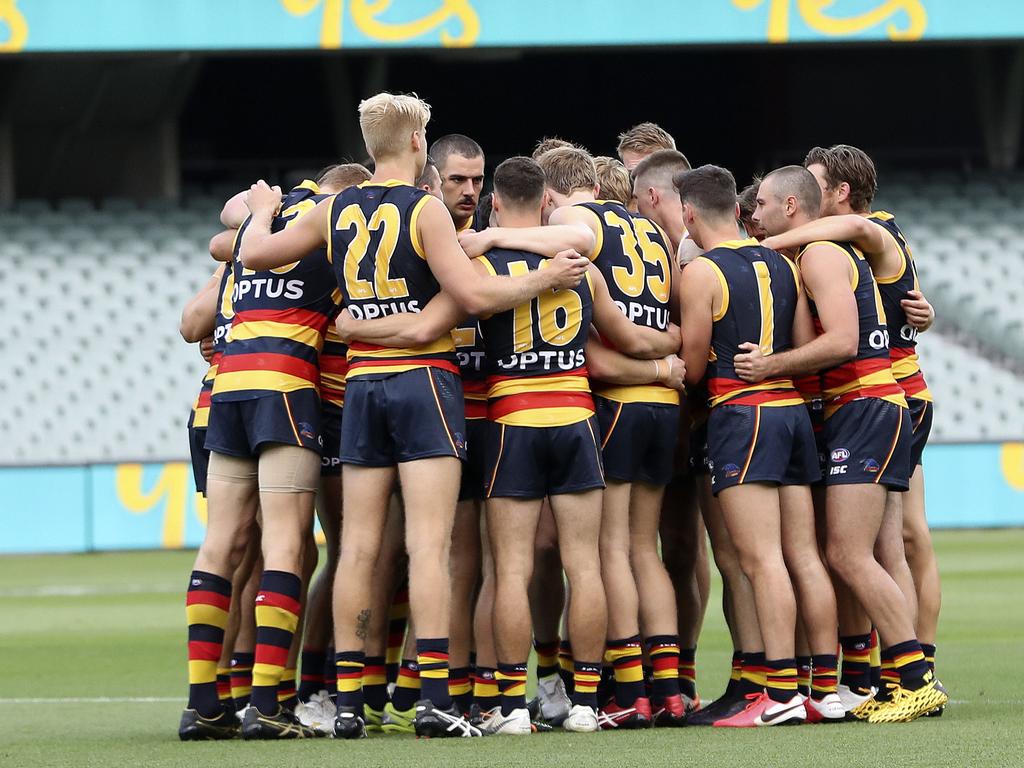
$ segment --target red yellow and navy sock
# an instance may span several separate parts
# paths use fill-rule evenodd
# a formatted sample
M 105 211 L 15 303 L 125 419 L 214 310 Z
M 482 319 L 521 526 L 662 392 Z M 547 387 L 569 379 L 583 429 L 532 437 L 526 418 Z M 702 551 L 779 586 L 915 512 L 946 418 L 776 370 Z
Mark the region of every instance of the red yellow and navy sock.
M 840 637 L 840 643 L 842 650 L 842 669 L 840 682 L 852 690 L 867 691 L 871 688 L 870 654 L 871 638 L 870 634 Z
M 392 694 L 392 703 L 396 710 L 405 711 L 413 707 L 416 702 L 421 698 L 420 694 L 421 688 L 419 671 L 417 661 L 410 659 L 402 659 L 395 689 Z
M 409 614 L 409 601 L 408 582 L 406 578 L 396 592 L 389 607 L 387 644 L 385 658 L 387 683 L 396 683 L 401 664 L 403 647 L 404 647 Z
M 301 653 L 301 675 L 297 695 L 301 701 L 308 701 L 312 695 L 327 688 L 324 675 L 324 669 L 326 662 L 326 655 L 325 651 L 304 648 Z
M 765 665 L 767 671 L 765 689 L 769 697 L 776 702 L 789 702 L 797 692 L 797 672 L 795 658 L 782 659 L 766 660 Z
M 559 669 L 559 673 L 568 694 L 572 694 L 574 677 L 574 665 L 571 645 L 570 641 L 562 639 L 560 643 L 558 657 Z
M 742 675 L 743 663 L 743 652 L 735 649 L 732 655 L 730 675 L 725 692 L 725 696 L 731 696 L 737 693 Z
M 870 655 L 869 659 L 871 686 L 880 691 L 884 687 L 881 681 L 881 649 L 879 636 L 877 630 L 873 628 L 871 634 L 870 646 L 869 647 Z
M 916 639 L 912 639 L 886 648 L 887 653 L 891 658 L 901 686 L 908 690 L 916 690 L 922 688 L 929 682 L 931 675 L 920 645 Z
M 645 690 L 642 666 L 641 638 L 637 635 L 631 637 L 608 642 L 605 654 L 605 661 L 613 665 L 614 671 L 616 703 L 621 707 L 628 707 L 645 694 Z
M 347 651 L 335 653 L 336 681 L 336 703 L 338 707 L 362 708 L 364 702 L 363 698 L 362 679 L 365 660 L 365 654 L 361 651 Z
M 812 683 L 812 660 L 811 656 L 797 656 L 795 660 L 797 671 L 797 688 L 800 693 L 805 696 L 810 696 L 810 691 Z
M 282 571 L 266 570 L 263 574 L 256 600 L 256 641 L 251 702 L 263 715 L 272 715 L 278 711 L 277 689 L 287 664 L 289 651 L 298 622 L 300 610 L 301 578 L 295 574 Z
M 448 688 L 449 666 L 448 637 L 421 639 L 417 638 L 416 643 L 417 661 L 419 668 L 422 698 L 431 701 L 438 709 L 448 709 L 452 703 Z
M 222 652 L 225 628 L 227 624 L 231 597 L 231 582 L 217 575 L 201 571 L 192 571 L 186 599 L 186 613 L 188 628 L 188 659 L 189 693 L 188 707 L 205 717 L 214 717 L 222 711 L 217 688 L 217 664 Z
M 571 701 L 573 705 L 586 706 L 597 709 L 597 687 L 601 678 L 601 665 L 597 662 L 583 662 L 575 661 L 573 665 L 573 691 L 571 695 Z
M 231 693 L 236 711 L 240 711 L 250 704 L 252 684 L 252 671 L 255 655 L 251 652 L 236 652 L 232 655 L 231 668 Z
M 672 635 L 650 636 L 645 641 L 652 668 L 652 678 L 651 695 L 659 701 L 680 693 L 681 683 L 679 676 L 680 663 L 679 658 L 680 651 L 678 643 L 678 636 Z
M 503 715 L 507 716 L 511 714 L 514 709 L 526 709 L 526 695 L 527 664 L 525 661 L 517 664 L 503 664 L 499 663 L 496 675 L 500 693 L 501 710 Z
M 812 655 L 811 662 L 812 672 L 811 695 L 815 700 L 819 700 L 830 694 L 837 693 L 837 672 L 838 660 L 835 654 Z
M 936 645 L 932 644 L 921 643 L 921 647 L 930 671 L 934 672 L 935 665 Z
M 387 701 L 387 683 L 385 661 L 385 657 L 365 656 L 362 678 L 362 687 L 365 706 L 376 711 L 382 711 Z
M 473 688 L 470 679 L 470 668 L 466 667 L 450 668 L 448 683 L 449 694 L 455 704 L 458 711 L 462 713 L 468 713 L 472 704 L 473 696 Z
M 875 695 L 875 700 L 884 702 L 892 699 L 892 691 L 888 686 L 900 684 L 900 677 L 897 671 L 891 654 L 888 648 L 880 650 L 879 683 Z
M 680 653 L 678 665 L 678 679 L 680 692 L 691 699 L 695 699 L 697 695 L 696 686 L 696 665 L 695 661 L 696 653 L 696 647 L 680 649 Z
M 557 638 L 549 642 L 534 640 L 534 648 L 537 658 L 536 674 L 538 679 L 546 678 L 559 674 L 560 667 L 559 658 L 560 641 Z
M 737 689 L 738 694 L 743 696 L 763 692 L 767 686 L 767 677 L 768 671 L 764 652 L 743 653 L 741 677 Z
M 497 670 L 493 668 L 477 667 L 475 671 L 474 689 L 473 694 L 474 701 L 485 713 L 500 704 L 500 688 L 496 678 Z
M 279 705 L 293 711 L 298 701 L 296 683 L 296 669 L 292 668 L 286 668 L 283 673 L 277 689 L 277 700 Z
M 227 705 L 233 707 L 231 691 L 231 682 L 230 667 L 223 668 L 217 666 L 216 675 L 216 687 L 218 699 L 222 705 Z

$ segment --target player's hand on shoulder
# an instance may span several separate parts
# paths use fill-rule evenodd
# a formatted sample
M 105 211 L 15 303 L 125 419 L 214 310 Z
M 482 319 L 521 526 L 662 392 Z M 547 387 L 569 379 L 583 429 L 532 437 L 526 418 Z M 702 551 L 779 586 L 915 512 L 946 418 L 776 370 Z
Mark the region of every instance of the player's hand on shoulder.
M 488 238 L 484 231 L 479 232 L 475 230 L 469 229 L 457 233 L 460 244 L 469 258 L 475 258 L 482 255 L 490 250 L 491 246 Z
M 686 370 L 685 363 L 681 358 L 674 354 L 671 354 L 662 359 L 667 365 L 667 370 L 663 382 L 666 386 L 679 391 L 683 391 L 685 384 L 685 374 Z
M 907 291 L 907 298 L 900 301 L 909 324 L 919 331 L 926 331 L 933 324 L 935 316 L 934 309 L 921 292 L 917 290 Z
M 249 188 L 250 189 L 245 198 L 246 205 L 254 216 L 261 213 L 275 214 L 281 205 L 282 191 L 279 186 L 269 186 L 262 178 Z
M 200 354 L 206 362 L 210 362 L 214 353 L 214 340 L 212 335 L 202 339 L 199 343 Z
M 576 287 L 583 278 L 590 264 L 589 260 L 574 249 L 568 249 L 559 252 L 547 263 L 547 267 L 544 271 L 550 275 L 552 281 L 551 288 L 556 290 L 563 289 L 570 289 Z
M 768 359 L 762 354 L 758 345 L 750 342 L 745 342 L 739 346 L 741 353 L 735 356 L 733 362 L 734 369 L 740 378 L 751 383 L 759 383 L 768 377 Z

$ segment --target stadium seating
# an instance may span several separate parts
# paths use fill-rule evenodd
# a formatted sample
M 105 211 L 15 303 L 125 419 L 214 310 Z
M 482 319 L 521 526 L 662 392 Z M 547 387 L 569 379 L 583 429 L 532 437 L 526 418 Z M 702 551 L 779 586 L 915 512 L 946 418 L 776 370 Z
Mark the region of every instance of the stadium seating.
M 177 331 L 181 308 L 215 268 L 207 252 L 208 239 L 218 229 L 217 212 L 227 189 L 189 195 L 183 206 L 158 200 L 141 205 L 128 199 L 46 201 L 25 199 L 0 212 L 0 260 L 9 281 L 0 296 L 0 311 L 8 322 L 9 336 L 0 339 L 0 397 L 6 405 L 0 416 L 0 464 L 77 463 L 185 458 L 188 454 L 185 425 L 205 367 L 194 345 L 184 344 Z M 933 435 L 938 442 L 1019 439 L 1024 435 L 1024 242 L 1017 234 L 1024 231 L 1024 177 L 963 176 L 935 173 L 885 178 L 877 207 L 897 213 L 915 251 L 922 286 L 938 310 L 936 328 L 921 335 L 919 348 L 925 373 L 938 402 Z

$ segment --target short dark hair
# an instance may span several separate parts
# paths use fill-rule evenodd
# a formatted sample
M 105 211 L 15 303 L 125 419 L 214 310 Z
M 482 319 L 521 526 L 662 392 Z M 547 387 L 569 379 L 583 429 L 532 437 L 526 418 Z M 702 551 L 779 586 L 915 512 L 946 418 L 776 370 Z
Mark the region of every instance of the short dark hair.
M 437 139 L 429 148 L 429 153 L 439 170 L 445 166 L 450 155 L 455 154 L 468 158 L 484 157 L 483 149 L 476 141 L 462 134 L 448 134 Z
M 539 164 L 529 157 L 516 156 L 503 161 L 495 170 L 493 179 L 494 189 L 503 202 L 514 207 L 526 207 L 539 205 L 544 195 L 545 183 L 545 175 Z
M 477 219 L 476 223 L 478 231 L 488 227 L 493 207 L 493 194 L 489 193 L 481 197 L 477 210 Z
M 417 188 L 421 188 L 426 185 L 429 185 L 432 179 L 430 173 L 431 168 L 436 169 L 437 165 L 431 156 L 428 153 L 423 169 L 421 173 L 414 183 Z
M 839 184 L 845 181 L 850 187 L 849 202 L 855 212 L 868 211 L 877 191 L 877 173 L 872 159 L 863 150 L 850 145 L 838 144 L 829 148 L 815 147 L 810 150 L 804 160 L 804 168 L 817 164 L 823 165 L 825 181 L 829 190 L 835 189 Z
M 647 186 L 658 187 L 667 190 L 672 183 L 672 179 L 678 174 L 691 169 L 691 165 L 683 153 L 674 149 L 661 149 L 652 153 L 639 162 L 632 171 L 632 177 L 634 181 L 640 180 Z
M 740 217 L 741 221 L 750 220 L 756 207 L 757 193 L 762 180 L 761 177 L 755 175 L 750 184 L 740 191 L 737 197 L 737 201 L 740 207 Z
M 704 165 L 695 169 L 678 173 L 673 179 L 673 184 L 677 189 L 682 202 L 691 204 L 701 211 L 712 216 L 734 217 L 737 196 L 735 178 L 728 169 L 712 165 Z
M 790 165 L 779 168 L 765 176 L 764 181 L 772 179 L 775 186 L 776 198 L 781 199 L 792 196 L 796 199 L 801 210 L 815 218 L 819 215 L 821 204 L 821 188 L 812 173 L 802 166 Z

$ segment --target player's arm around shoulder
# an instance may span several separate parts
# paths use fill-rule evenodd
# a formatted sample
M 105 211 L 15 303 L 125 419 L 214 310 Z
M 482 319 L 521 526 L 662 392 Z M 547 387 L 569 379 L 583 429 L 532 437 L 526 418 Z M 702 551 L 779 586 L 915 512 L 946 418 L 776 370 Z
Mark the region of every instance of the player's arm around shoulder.
M 720 282 L 714 268 L 707 259 L 696 258 L 683 267 L 679 282 L 679 301 L 681 309 L 681 334 L 682 348 L 681 353 L 686 369 L 686 383 L 691 386 L 699 384 L 704 377 L 711 347 L 716 301 L 720 304 L 723 298 Z
M 330 210 L 334 197 L 327 198 L 316 205 L 314 209 L 281 231 L 271 234 L 271 225 L 280 208 L 282 191 L 277 187 L 271 187 L 261 180 L 252 186 L 246 198 L 246 203 L 252 215 L 240 239 L 239 259 L 243 266 L 257 271 L 269 269 L 295 262 L 326 245 L 329 239 Z
M 452 330 L 466 315 L 450 295 L 442 292 L 434 296 L 419 313 L 403 312 L 372 319 L 356 319 L 344 308 L 334 322 L 340 337 L 345 343 L 356 341 L 394 348 L 420 347 L 433 343 Z
M 586 346 L 587 368 L 591 378 L 611 384 L 623 386 L 632 386 L 652 384 L 663 384 L 673 389 L 682 390 L 684 385 L 685 366 L 682 360 L 674 353 L 660 359 L 648 360 L 634 358 L 609 348 L 602 343 L 596 332 L 592 327 Z
M 441 200 L 429 197 L 417 220 L 417 234 L 422 244 L 428 265 L 444 291 L 448 292 L 468 314 L 477 315 L 499 312 L 519 305 L 537 296 L 544 290 L 575 287 L 583 276 L 587 263 L 579 254 L 571 251 L 562 251 L 547 264 L 547 268 L 533 271 L 521 277 L 494 276 L 480 273 L 472 264 L 458 241 L 450 215 Z
M 595 265 L 590 265 L 588 274 L 593 292 L 593 322 L 599 333 L 610 341 L 620 351 L 635 358 L 646 359 L 662 358 L 678 350 L 679 346 L 679 331 L 677 326 L 670 324 L 668 330 L 664 331 L 637 325 L 627 318 L 617 307 L 611 297 L 604 279 L 599 269 Z
M 812 337 L 809 342 L 788 351 L 765 356 L 754 342 L 740 344 L 741 353 L 734 358 L 734 367 L 740 378 L 756 383 L 769 378 L 809 374 L 840 364 L 856 356 L 859 344 L 859 322 L 857 305 L 852 285 L 853 274 L 849 254 L 831 243 L 810 244 L 800 258 L 800 274 L 802 283 L 814 299 L 823 333 Z M 798 333 L 806 337 L 808 333 L 805 325 Z
M 227 265 L 221 263 L 200 291 L 191 298 L 183 310 L 179 326 L 179 331 L 184 340 L 189 343 L 195 343 L 212 334 L 216 320 L 216 306 L 220 283 Z

